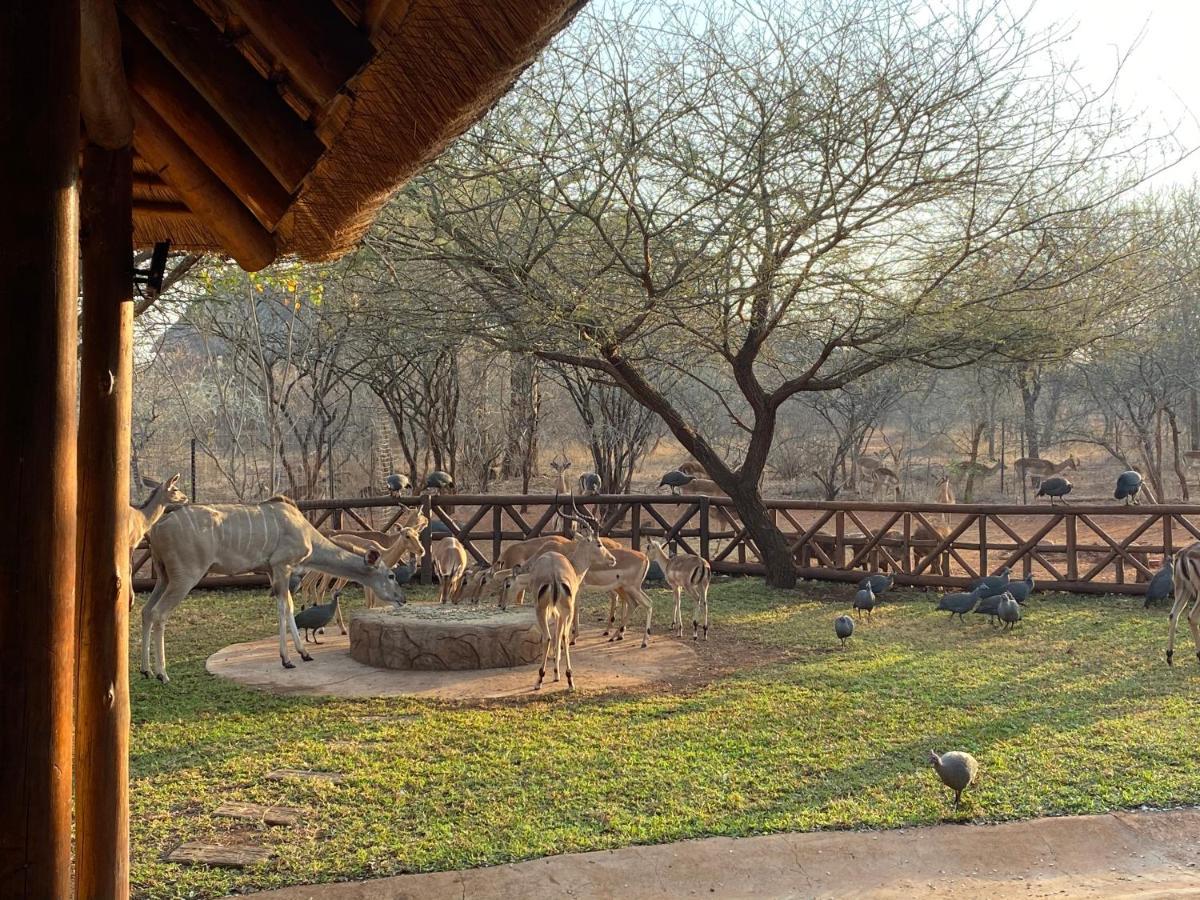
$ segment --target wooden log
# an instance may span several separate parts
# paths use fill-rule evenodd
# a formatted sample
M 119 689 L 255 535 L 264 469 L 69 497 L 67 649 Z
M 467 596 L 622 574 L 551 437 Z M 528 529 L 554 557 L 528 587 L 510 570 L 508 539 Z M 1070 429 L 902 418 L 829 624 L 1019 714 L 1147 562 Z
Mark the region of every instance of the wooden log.
M 79 148 L 79 0 L 7 3 L 0 17 L 0 100 L 0 170 L 3 174 L 5 214 L 0 218 L 0 342 L 0 453 L 5 473 L 0 482 L 0 614 L 6 624 L 0 636 L 0 755 L 4 763 L 4 791 L 0 806 L 0 897 L 66 898 L 72 896 L 71 851 L 72 732 L 74 680 L 76 514 L 76 307 L 78 283 L 77 165 Z
M 247 271 L 256 271 L 273 262 L 276 252 L 272 237 L 241 202 L 190 149 L 140 96 L 135 94 L 133 98 L 135 121 L 135 144 L 142 157 L 156 167 L 163 178 L 179 195 L 196 216 L 221 242 L 224 249 Z
M 187 135 L 189 147 L 245 204 L 265 228 L 273 229 L 285 213 L 290 201 L 289 192 L 220 115 L 134 26 L 126 27 L 127 71 L 131 86 L 176 134 Z
M 132 149 L 107 150 L 90 144 L 84 148 L 80 202 L 83 300 L 78 453 L 88 464 L 79 474 L 78 501 L 76 773 L 76 878 L 79 897 L 123 898 L 129 895 L 128 757 L 129 753 L 128 617 L 131 583 L 128 535 L 133 322 L 132 274 L 129 260 L 133 245 L 131 197 Z
M 89 141 L 101 147 L 113 150 L 128 147 L 132 139 L 133 123 L 127 82 L 122 61 L 120 28 L 114 0 L 80 0 L 81 38 L 80 110 Z
M 320 105 L 328 103 L 338 92 L 367 62 L 371 55 L 370 42 L 327 0 L 293 0 L 284 8 L 275 0 L 225 0 L 227 7 L 242 19 L 252 33 L 287 71 L 291 78 Z
M 271 857 L 272 851 L 268 848 L 255 845 L 219 845 L 198 841 L 190 841 L 179 844 L 163 858 L 169 862 L 184 864 L 194 864 L 230 868 L 243 868 L 263 863 Z
M 288 190 L 295 191 L 325 150 L 314 133 L 291 109 L 272 84 L 260 77 L 253 67 L 223 36 L 212 21 L 193 3 L 168 0 L 121 0 L 122 9 L 137 27 L 221 116 Z

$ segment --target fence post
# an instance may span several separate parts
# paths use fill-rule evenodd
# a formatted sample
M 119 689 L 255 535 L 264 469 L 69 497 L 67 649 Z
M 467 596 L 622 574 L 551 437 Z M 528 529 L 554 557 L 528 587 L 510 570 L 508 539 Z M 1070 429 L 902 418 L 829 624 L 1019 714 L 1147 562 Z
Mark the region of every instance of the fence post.
M 196 439 L 192 438 L 190 442 L 190 481 L 191 503 L 199 503 L 197 480 L 196 445 Z
M 710 505 L 709 497 L 705 495 L 700 496 L 699 515 L 700 518 L 699 523 L 700 534 L 699 538 L 700 546 L 700 555 L 707 560 L 710 558 L 710 525 L 709 521 Z
M 492 561 L 494 562 L 499 559 L 502 552 L 502 507 L 498 504 L 493 506 L 492 511 Z
M 640 550 L 641 546 L 641 506 L 640 502 L 635 502 L 631 504 L 631 546 L 633 550 Z
M 1078 582 L 1077 532 L 1076 519 L 1073 513 L 1067 512 L 1065 522 L 1066 530 L 1067 581 Z
M 979 551 L 980 577 L 984 577 L 989 575 L 987 537 L 987 514 L 985 513 L 978 517 Z
M 426 494 L 422 502 L 422 511 L 427 520 L 427 525 L 424 532 L 423 539 L 424 552 L 421 563 L 421 584 L 426 585 L 432 584 L 432 544 L 433 534 L 432 495 Z
M 835 514 L 835 536 L 834 557 L 833 561 L 836 568 L 841 569 L 845 567 L 845 519 L 843 510 L 838 510 Z

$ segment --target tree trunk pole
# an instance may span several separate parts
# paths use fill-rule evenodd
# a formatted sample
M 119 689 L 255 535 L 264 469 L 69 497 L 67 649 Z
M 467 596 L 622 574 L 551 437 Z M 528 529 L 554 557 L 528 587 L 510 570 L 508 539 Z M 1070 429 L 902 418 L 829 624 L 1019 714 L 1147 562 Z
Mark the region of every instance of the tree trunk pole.
M 77 0 L 14 0 L 0 11 L 0 125 L 6 137 L 0 144 L 0 178 L 4 185 L 5 216 L 0 217 L 0 338 L 0 456 L 4 471 L 0 492 L 0 612 L 6 625 L 0 634 L 0 756 L 5 765 L 4 797 L 0 804 L 0 896 L 63 898 L 71 896 L 71 816 L 75 609 L 76 500 L 76 386 L 78 254 L 77 168 L 79 117 L 80 10 Z
M 129 480 L 133 316 L 132 275 L 132 149 L 106 150 L 90 144 L 84 148 L 80 207 L 83 274 L 82 330 L 83 338 L 80 380 L 79 456 L 88 462 L 79 475 L 77 695 L 76 748 L 77 896 L 81 898 L 127 898 L 129 890 L 128 748 L 130 719 L 128 673 L 128 616 L 131 598 L 130 550 L 128 546 Z

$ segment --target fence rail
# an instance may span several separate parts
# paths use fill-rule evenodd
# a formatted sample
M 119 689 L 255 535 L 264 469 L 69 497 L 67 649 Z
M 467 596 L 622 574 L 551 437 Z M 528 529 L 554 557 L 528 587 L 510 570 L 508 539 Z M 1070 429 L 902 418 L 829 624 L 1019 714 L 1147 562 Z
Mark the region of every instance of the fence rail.
M 1043 505 L 896 503 L 874 503 L 777 499 L 765 503 L 775 523 L 787 537 L 801 578 L 852 581 L 869 569 L 894 573 L 897 583 L 925 587 L 958 587 L 983 574 L 1009 565 L 1018 578 L 1032 573 L 1042 588 L 1079 592 L 1141 594 L 1162 560 L 1200 537 L 1200 506 Z M 442 495 L 396 499 L 385 497 L 299 501 L 298 506 L 320 530 L 392 531 L 407 510 L 418 505 L 443 533 L 458 537 L 477 563 L 495 561 L 505 544 L 559 531 L 558 509 L 570 510 L 569 498 L 548 495 Z M 593 496 L 576 502 L 599 519 L 602 533 L 639 549 L 652 537 L 708 558 L 717 573 L 764 574 L 762 560 L 730 500 L 721 497 L 651 495 Z M 134 551 L 134 589 L 145 590 L 153 585 L 147 548 Z M 265 575 L 205 578 L 202 587 L 266 584 Z M 429 545 L 441 536 L 434 529 L 427 533 L 422 578 L 428 584 L 432 576 Z

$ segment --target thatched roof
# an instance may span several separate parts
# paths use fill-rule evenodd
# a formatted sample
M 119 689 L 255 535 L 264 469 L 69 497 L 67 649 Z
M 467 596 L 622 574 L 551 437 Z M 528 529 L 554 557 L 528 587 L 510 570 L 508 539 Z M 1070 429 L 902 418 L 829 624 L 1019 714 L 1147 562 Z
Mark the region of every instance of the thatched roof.
M 143 245 L 170 238 L 173 248 L 229 254 L 248 269 L 260 268 L 282 254 L 324 260 L 345 252 L 360 238 L 390 194 L 485 113 L 557 31 L 567 24 L 584 0 L 119 0 L 124 63 L 133 95 L 135 164 L 133 193 L 136 242 Z

